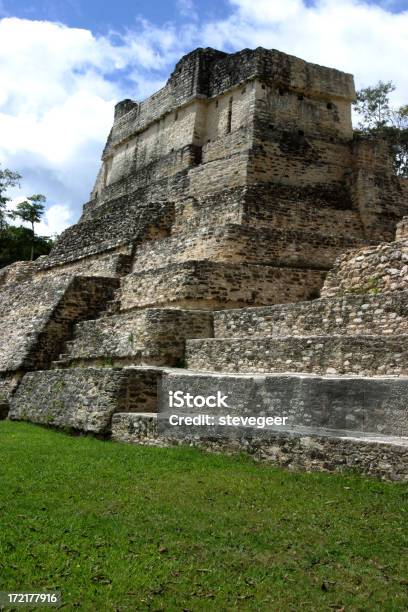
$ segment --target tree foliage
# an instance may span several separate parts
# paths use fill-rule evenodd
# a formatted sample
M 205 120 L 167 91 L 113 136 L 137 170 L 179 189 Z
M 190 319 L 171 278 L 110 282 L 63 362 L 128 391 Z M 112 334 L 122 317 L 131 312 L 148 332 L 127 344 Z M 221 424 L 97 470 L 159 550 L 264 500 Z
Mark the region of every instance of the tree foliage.
M 354 108 L 360 118 L 357 132 L 361 134 L 379 136 L 386 139 L 392 149 L 394 158 L 394 167 L 396 174 L 408 178 L 408 105 L 393 107 L 390 102 L 390 95 L 396 89 L 392 81 L 385 82 L 380 81 L 374 86 L 363 88 L 357 92 Z
M 13 215 L 15 218 L 19 218 L 23 221 L 31 223 L 33 233 L 34 231 L 34 225 L 40 222 L 45 210 L 45 205 L 46 199 L 44 195 L 40 194 L 36 194 L 27 198 L 27 200 L 19 203 L 16 207 L 16 209 Z
M 29 196 L 25 201 L 18 203 L 15 210 L 12 214 L 13 218 L 20 218 L 22 221 L 31 223 L 32 240 L 31 238 L 31 254 L 30 259 L 33 260 L 34 256 L 34 252 L 35 232 L 34 228 L 35 224 L 40 222 L 44 212 L 46 199 L 44 195 L 40 194 Z
M 8 188 L 18 185 L 21 178 L 22 178 L 20 174 L 16 172 L 12 171 L 6 168 L 4 169 L 0 168 L 0 230 L 4 229 L 7 224 L 7 214 L 6 210 L 7 202 L 11 199 L 5 195 Z
M 34 259 L 39 256 L 48 254 L 53 246 L 53 240 L 47 237 L 35 236 L 34 227 L 41 219 L 44 212 L 46 199 L 44 195 L 38 194 L 34 195 L 17 205 L 16 210 L 10 213 L 7 209 L 7 203 L 11 200 L 7 195 L 7 189 L 18 185 L 22 177 L 19 173 L 0 167 L 0 268 L 10 264 L 16 261 Z M 31 229 L 23 226 L 17 227 L 8 223 L 9 217 L 31 223 Z
M 47 255 L 50 251 L 53 245 L 53 241 L 50 237 L 33 236 L 31 229 L 22 226 L 18 227 L 9 225 L 0 233 L 0 268 L 1 268 L 17 261 L 26 261 L 31 259 L 31 252 L 33 249 L 33 260 L 42 255 Z

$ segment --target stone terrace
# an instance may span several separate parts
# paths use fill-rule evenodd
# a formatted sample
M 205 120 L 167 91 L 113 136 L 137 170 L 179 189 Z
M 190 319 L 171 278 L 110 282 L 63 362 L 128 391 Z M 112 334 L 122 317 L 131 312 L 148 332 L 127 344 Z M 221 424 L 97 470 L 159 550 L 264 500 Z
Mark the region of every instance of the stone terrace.
M 247 450 L 262 459 L 306 469 L 340 469 L 350 466 L 385 478 L 408 479 L 407 406 L 408 356 L 408 279 L 407 221 L 397 224 L 408 212 L 408 182 L 394 176 L 391 153 L 383 139 L 353 137 L 350 108 L 355 95 L 353 76 L 274 51 L 260 48 L 229 54 L 212 49 L 198 49 L 182 58 L 162 89 L 143 102 L 124 100 L 116 105 L 114 122 L 103 153 L 101 169 L 80 221 L 62 234 L 50 255 L 31 264 L 22 263 L 0 272 L 0 415 L 9 417 L 89 432 L 139 444 L 176 444 L 182 441 L 212 449 Z M 277 411 L 291 418 L 286 428 L 264 430 L 238 427 L 216 430 L 161 429 L 168 391 L 177 387 L 201 395 L 220 387 L 234 398 L 236 414 L 263 417 Z

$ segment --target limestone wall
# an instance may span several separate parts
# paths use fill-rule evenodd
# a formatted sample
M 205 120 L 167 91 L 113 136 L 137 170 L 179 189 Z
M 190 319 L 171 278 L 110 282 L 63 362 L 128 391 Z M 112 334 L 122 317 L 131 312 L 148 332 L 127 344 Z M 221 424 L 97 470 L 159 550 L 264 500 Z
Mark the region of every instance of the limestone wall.
M 0 287 L 6 284 L 9 284 L 23 282 L 32 278 L 37 271 L 39 260 L 35 261 L 18 261 L 11 264 L 0 269 Z M 42 260 L 45 258 L 40 258 L 38 259 Z
M 338 71 L 314 65 L 276 51 L 259 49 L 227 54 L 210 49 L 199 49 L 182 58 L 164 88 L 140 104 L 127 100 L 118 105 L 114 124 L 104 152 L 102 169 L 98 176 L 93 195 L 97 203 L 120 195 L 119 182 L 137 173 L 142 176 L 149 167 L 149 182 L 161 179 L 163 167 L 159 161 L 193 146 L 200 148 L 200 152 L 176 169 L 168 158 L 166 168 L 171 174 L 190 167 L 190 194 L 195 195 L 203 191 L 200 185 L 207 185 L 206 191 L 219 189 L 219 180 L 223 178 L 224 186 L 232 187 L 245 183 L 247 158 L 237 158 L 252 146 L 252 136 L 256 115 L 266 114 L 268 125 L 273 121 L 289 130 L 297 123 L 296 130 L 304 128 L 309 134 L 333 133 L 347 139 L 351 138 L 351 120 L 350 103 L 354 96 L 354 86 L 352 77 Z
M 276 431 L 295 431 L 317 435 L 323 430 L 342 435 L 359 434 L 408 435 L 408 423 L 406 419 L 406 396 L 408 392 L 408 378 L 394 379 L 388 377 L 380 379 L 326 377 L 305 375 L 301 376 L 276 374 L 248 375 L 192 373 L 184 370 L 173 370 L 165 372 L 159 382 L 158 425 L 159 433 L 165 437 L 182 440 L 202 437 L 225 438 L 240 440 L 251 437 L 271 438 Z M 201 407 L 187 406 L 169 407 L 169 392 L 179 389 L 193 397 L 199 396 L 208 397 L 219 391 L 227 406 Z M 235 427 L 220 424 L 217 417 L 229 415 L 236 417 L 281 417 L 277 424 L 265 423 L 263 429 L 252 423 L 242 424 Z M 214 418 L 214 425 L 199 425 L 169 424 L 169 417 L 173 414 L 180 416 L 206 414 Z
M 224 438 L 212 436 L 208 438 L 186 437 L 184 443 L 209 451 L 218 453 L 239 454 L 246 453 L 255 460 L 281 466 L 290 470 L 305 470 L 311 472 L 357 472 L 385 480 L 404 482 L 408 481 L 408 450 L 405 442 L 396 437 L 364 437 L 351 434 L 339 437 L 328 432 L 319 433 L 307 431 L 302 433 L 278 432 L 271 432 L 269 437 L 246 435 L 239 439 Z M 154 415 L 144 415 L 128 413 L 118 413 L 113 415 L 112 424 L 112 436 L 116 441 L 146 445 L 164 446 L 175 444 L 175 440 L 165 439 L 158 434 L 157 421 Z
M 233 190 L 226 190 L 199 198 L 189 197 L 178 200 L 175 204 L 175 220 L 171 230 L 171 235 L 184 234 L 188 231 L 194 232 L 195 230 L 208 227 L 215 223 L 220 225 L 224 225 L 229 223 L 238 224 L 242 222 L 245 197 L 245 187 L 240 187 Z
M 352 238 L 360 240 L 364 238 L 364 231 L 358 211 L 354 210 L 346 187 L 323 184 L 304 186 L 273 183 L 263 183 L 259 185 L 247 187 L 244 199 L 242 223 L 258 228 L 274 228 L 303 231 L 311 234 L 315 233 L 321 236 L 331 236 Z
M 398 223 L 396 233 L 396 241 L 408 240 L 408 217 L 406 217 Z M 408 193 L 407 196 L 408 198 Z
M 98 207 L 106 202 L 129 195 L 134 200 L 150 200 L 155 201 L 180 197 L 184 197 L 188 188 L 188 170 L 201 162 L 201 148 L 194 145 L 188 145 L 180 149 L 169 153 L 130 174 L 125 175 L 117 181 L 106 186 L 100 185 L 97 190 L 93 192 L 93 198 L 87 205 L 81 220 L 86 220 L 98 212 Z
M 189 231 L 157 241 L 143 243 L 136 250 L 132 271 L 137 272 L 148 269 L 185 261 L 203 259 L 234 263 L 247 263 L 288 267 L 329 269 L 338 255 L 349 249 L 354 249 L 365 242 L 344 237 L 328 236 L 315 233 L 309 234 L 301 231 L 245 227 L 245 226 L 228 224 L 223 226 L 208 227 L 197 231 Z
M 408 334 L 408 291 L 394 293 L 361 295 L 349 294 L 342 297 L 321 299 L 293 304 L 271 306 L 263 308 L 248 308 L 216 312 L 214 314 L 214 336 L 219 337 L 245 337 L 327 335 L 348 335 L 371 334 L 380 336 Z
M 278 81 L 266 84 L 260 81 L 256 81 L 256 111 L 258 119 L 269 125 L 271 131 L 277 128 L 281 128 L 295 132 L 301 130 L 311 136 L 322 137 L 327 141 L 331 137 L 350 139 L 352 135 L 352 127 L 350 105 L 350 99 L 334 98 L 329 94 L 323 91 L 318 93 L 305 90 L 296 90 L 286 86 Z
M 385 292 L 404 291 L 408 290 L 408 240 L 403 240 L 398 242 L 384 243 L 374 247 L 369 247 L 347 253 L 340 257 L 328 275 L 321 293 L 322 297 L 331 297 L 349 293 L 360 294 L 376 294 Z
M 185 338 L 203 338 L 212 336 L 212 313 L 198 310 L 188 311 L 172 309 L 147 309 L 144 310 L 86 321 L 76 325 L 72 339 L 66 345 L 66 354 L 58 363 L 65 366 L 79 363 L 88 365 L 120 365 L 127 364 L 179 365 L 184 356 Z
M 316 336 L 245 338 L 219 338 L 203 340 L 186 340 L 186 362 L 188 368 L 196 370 L 228 372 L 289 372 L 344 375 L 375 376 L 387 375 L 408 376 L 408 335 L 382 337 L 371 335 L 346 336 L 318 335 Z
M 397 222 L 404 216 L 408 214 L 408 191 L 404 186 L 404 182 L 393 174 L 392 154 L 386 141 L 378 138 L 365 138 L 357 137 L 353 143 L 353 168 L 351 184 L 352 199 L 355 207 L 359 212 L 364 228 L 366 237 L 372 240 L 381 241 L 390 241 L 394 239 Z
M 148 202 L 134 202 L 129 198 L 125 198 L 118 201 L 114 201 L 100 207 L 97 213 L 88 221 L 84 221 L 69 228 L 62 233 L 47 259 L 42 264 L 39 268 L 46 269 L 97 254 L 110 251 L 130 253 L 129 249 L 135 243 L 157 237 L 168 232 L 173 218 L 173 208 L 170 204 Z
M 140 104 L 131 105 L 127 103 L 124 114 L 120 113 L 115 124 L 111 137 L 110 146 L 128 139 L 132 133 L 141 131 L 193 98 L 202 97 L 215 97 L 243 82 L 257 78 L 263 81 L 272 81 L 287 89 L 303 92 L 310 97 L 319 96 L 325 97 L 329 100 L 336 99 L 352 100 L 355 92 L 352 76 L 336 70 L 309 63 L 278 51 L 259 48 L 254 50 L 246 49 L 234 54 L 227 54 L 211 49 L 197 49 L 180 60 L 164 88 Z
M 88 256 L 81 257 L 65 263 L 62 257 L 59 263 L 57 257 L 54 262 L 50 261 L 44 262 L 44 266 L 38 270 L 37 276 L 60 276 L 61 274 L 68 275 L 94 276 L 118 278 L 128 273 L 131 268 L 133 257 L 133 245 L 129 243 L 107 251 L 93 254 Z
M 310 188 L 271 183 L 266 183 L 261 185 L 251 186 L 242 186 L 231 189 L 225 189 L 214 194 L 196 197 L 186 197 L 175 202 L 175 221 L 170 234 L 185 233 L 215 225 L 225 225 L 230 224 L 250 226 L 255 228 L 304 231 L 310 234 L 317 233 L 321 236 L 331 236 L 363 239 L 364 231 L 358 211 L 352 209 L 352 205 L 343 192 L 323 185 Z
M 157 370 L 152 369 L 88 368 L 75 368 L 66 370 L 52 370 L 27 373 L 12 399 L 9 417 L 16 420 L 26 420 L 42 424 L 62 427 L 100 434 L 110 433 L 112 415 L 116 412 L 148 411 L 156 404 Z
M 164 115 L 160 120 L 148 126 L 145 130 L 116 146 L 112 155 L 105 158 L 103 170 L 103 189 L 126 176 L 174 151 L 195 143 L 195 130 L 197 113 L 202 109 L 198 102 L 193 102 L 187 106 L 181 108 L 168 115 Z
M 317 296 L 325 276 L 325 272 L 318 270 L 308 270 L 248 264 L 234 264 L 213 262 L 202 260 L 175 264 L 130 274 L 123 278 L 118 296 L 123 311 L 135 308 L 174 306 L 179 308 L 210 309 L 238 308 L 250 305 L 261 305 L 302 300 Z
M 103 154 L 103 165 L 91 200 L 86 206 L 80 223 L 64 233 L 44 267 L 62 266 L 63 272 L 119 276 L 194 260 L 258 264 L 309 269 L 328 269 L 339 254 L 349 249 L 390 237 L 405 208 L 403 183 L 392 175 L 390 156 L 383 143 L 372 139 L 353 142 L 351 126 L 351 102 L 354 96 L 353 78 L 349 75 L 314 65 L 278 52 L 259 49 L 227 54 L 210 49 L 199 49 L 181 59 L 164 88 L 140 104 L 126 99 L 116 107 L 114 125 Z M 303 294 L 290 288 L 279 298 L 276 294 L 270 304 Z M 156 244 L 149 243 L 152 227 L 156 227 Z M 314 281 L 305 296 L 315 293 Z M 227 304 L 243 304 L 240 298 Z M 136 260 L 130 264 L 137 245 Z M 214 302 L 211 294 L 206 303 Z
M 0 295 L 0 372 L 10 372 L 45 367 L 60 353 L 62 341 L 66 340 L 73 323 L 83 318 L 94 316 L 104 307 L 107 299 L 112 299 L 114 289 L 119 285 L 115 279 L 61 276 L 37 278 L 33 280 L 4 286 Z

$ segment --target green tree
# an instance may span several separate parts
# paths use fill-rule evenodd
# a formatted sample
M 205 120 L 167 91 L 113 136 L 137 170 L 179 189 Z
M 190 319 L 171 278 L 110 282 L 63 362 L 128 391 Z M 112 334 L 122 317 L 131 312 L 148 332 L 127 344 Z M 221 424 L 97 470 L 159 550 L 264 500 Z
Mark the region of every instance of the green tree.
M 361 89 L 357 92 L 354 107 L 360 118 L 358 125 L 357 133 L 364 135 L 370 135 L 379 136 L 387 140 L 393 152 L 394 162 L 394 168 L 397 175 L 408 177 L 408 105 L 397 107 L 391 106 L 390 95 L 396 88 L 392 81 L 385 82 L 379 81 L 377 85 Z
M 21 178 L 22 178 L 20 174 L 16 172 L 10 170 L 6 168 L 2 170 L 0 166 L 0 231 L 4 230 L 7 225 L 6 219 L 7 215 L 6 209 L 7 203 L 11 199 L 6 196 L 6 190 L 10 187 L 18 185 Z
M 33 260 L 34 254 L 35 232 L 34 228 L 35 224 L 40 222 L 45 210 L 45 205 L 46 199 L 44 195 L 40 194 L 36 194 L 29 197 L 24 201 L 18 204 L 13 214 L 14 218 L 19 218 L 23 221 L 31 223 L 32 238 L 31 249 L 31 255 L 30 259 Z
M 30 259 L 33 241 L 32 232 L 28 227 L 9 225 L 0 234 L 0 268 L 4 267 L 17 261 L 26 261 Z M 54 242 L 53 238 L 38 236 L 34 236 L 34 260 L 41 255 L 47 255 L 50 251 Z

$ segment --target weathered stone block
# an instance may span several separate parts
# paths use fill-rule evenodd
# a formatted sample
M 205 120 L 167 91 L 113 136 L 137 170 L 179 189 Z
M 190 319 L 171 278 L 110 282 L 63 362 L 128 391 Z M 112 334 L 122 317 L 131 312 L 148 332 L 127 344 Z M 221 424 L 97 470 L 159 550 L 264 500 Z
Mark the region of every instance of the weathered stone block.
M 397 224 L 396 237 L 396 241 L 407 240 L 408 240 L 408 217 L 405 217 L 404 219 Z
M 298 336 L 250 338 L 218 338 L 202 340 L 186 340 L 186 362 L 189 369 L 225 372 L 299 372 L 321 374 L 334 374 L 345 375 L 352 374 L 365 376 L 378 375 L 408 375 L 408 336 L 386 336 L 382 337 L 365 335 L 351 336 L 324 336 Z
M 228 263 L 268 265 L 310 269 L 329 269 L 338 255 L 349 249 L 363 245 L 367 241 L 351 239 L 346 237 L 324 236 L 317 233 L 309 234 L 303 231 L 259 228 L 228 224 L 229 225 L 201 229 L 197 231 L 189 231 L 157 241 L 145 242 L 137 248 L 132 273 L 176 263 L 201 259 Z
M 73 339 L 66 344 L 64 357 L 58 362 L 58 366 L 71 364 L 103 365 L 108 363 L 116 366 L 128 364 L 137 365 L 160 365 L 177 366 L 184 359 L 184 347 L 186 338 L 203 338 L 212 336 L 212 313 L 208 311 L 167 309 L 146 309 L 78 323 L 75 327 Z
M 125 311 L 134 308 L 166 306 L 181 308 L 207 309 L 211 310 L 223 308 L 237 308 L 249 305 L 261 305 L 273 303 L 290 302 L 317 296 L 325 276 L 325 271 L 246 264 L 231 264 L 206 261 L 189 261 L 127 275 L 121 282 L 121 288 L 118 294 L 121 310 Z
M 145 368 L 73 368 L 71 369 L 39 371 L 26 374 L 11 401 L 9 417 L 14 420 L 26 420 L 36 423 L 61 427 L 66 427 L 92 433 L 105 434 L 110 432 L 112 415 L 116 412 L 152 411 L 156 409 L 157 380 L 161 373 L 159 369 Z
M 318 435 L 320 430 L 331 431 L 332 435 L 349 435 L 354 432 L 401 436 L 408 436 L 408 378 L 393 378 L 323 377 L 303 375 L 245 375 L 209 374 L 187 371 L 165 373 L 160 382 L 158 414 L 160 434 L 165 437 L 186 438 L 219 436 L 240 439 L 246 431 L 258 436 L 268 438 L 271 431 L 295 431 Z M 170 406 L 170 392 L 181 390 L 184 396 L 207 398 L 219 394 L 225 400 L 217 404 L 213 399 L 210 407 L 205 405 L 194 406 L 193 400 L 180 402 L 179 398 L 174 398 Z M 174 415 L 181 416 L 208 415 L 216 418 L 210 425 L 169 423 L 169 416 Z M 217 418 L 227 416 L 243 418 L 239 425 L 221 425 Z M 278 424 L 265 423 L 266 417 L 280 417 Z M 258 421 L 253 425 L 244 418 L 255 417 Z
M 339 257 L 326 279 L 322 292 L 322 297 L 335 297 L 346 293 L 363 294 L 375 294 L 387 292 L 402 291 L 408 291 L 408 240 L 402 240 L 398 242 L 386 243 L 351 251 Z
M 112 438 L 119 442 L 147 445 L 165 446 L 182 443 L 201 448 L 211 452 L 222 452 L 230 454 L 245 452 L 258 461 L 279 465 L 290 470 L 301 470 L 323 472 L 357 472 L 386 480 L 404 482 L 408 481 L 408 439 L 394 436 L 346 434 L 339 436 L 325 430 L 304 432 L 299 431 L 287 432 L 270 431 L 268 437 L 262 437 L 248 433 L 239 438 L 221 437 L 188 436 L 184 439 L 166 438 L 158 433 L 156 416 L 136 413 L 118 413 L 113 416 L 112 425 Z
M 115 413 L 112 418 L 112 439 L 119 442 L 125 442 L 157 446 L 166 445 L 165 441 L 158 436 L 157 423 L 157 414 L 135 413 Z
M 73 277 L 63 275 L 58 277 L 37 277 L 27 282 L 4 285 L 0 295 L 0 372 L 9 372 L 47 367 L 60 352 L 62 344 L 67 338 L 74 323 L 83 318 L 94 316 L 104 308 L 107 300 L 112 299 L 114 291 L 118 286 L 118 280 L 109 278 Z
M 214 312 L 214 336 L 234 338 L 245 337 L 261 337 L 336 335 L 353 335 L 366 334 L 382 336 L 389 335 L 408 334 L 408 291 L 372 295 L 347 294 L 342 297 L 317 299 L 312 301 L 255 308 L 246 308 Z
M 136 243 L 167 232 L 173 217 L 173 208 L 170 204 L 150 202 L 134 202 L 130 197 L 125 197 L 109 202 L 100 207 L 90 220 L 79 223 L 65 230 L 58 239 L 48 258 L 42 263 L 41 268 L 46 269 L 108 251 L 113 251 L 113 256 L 118 248 L 131 244 Z

